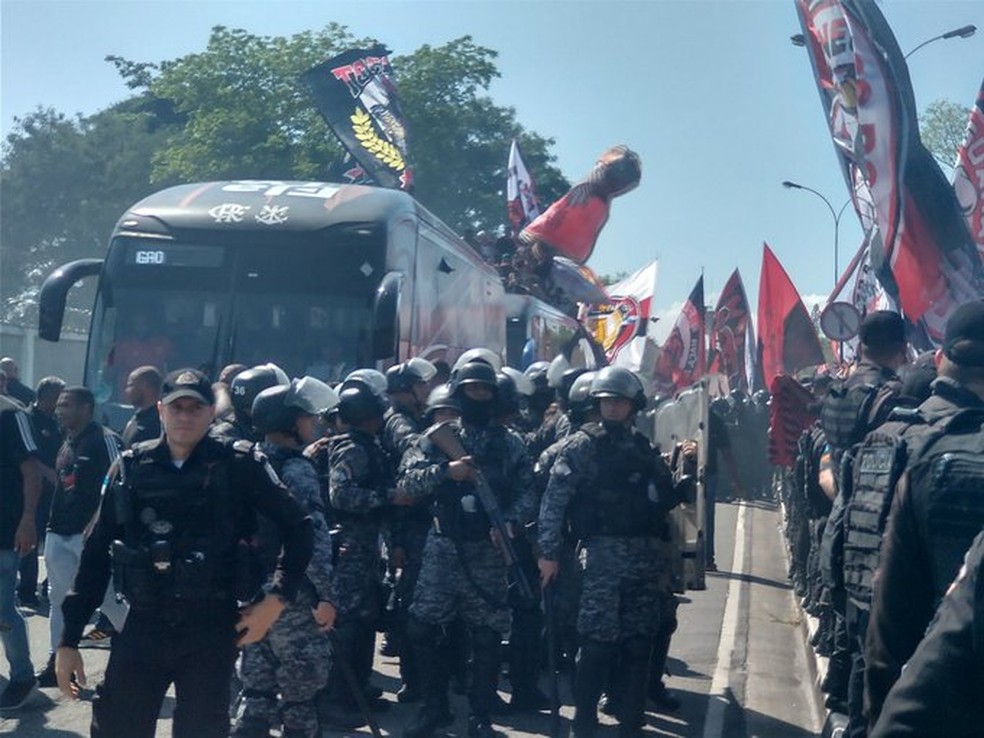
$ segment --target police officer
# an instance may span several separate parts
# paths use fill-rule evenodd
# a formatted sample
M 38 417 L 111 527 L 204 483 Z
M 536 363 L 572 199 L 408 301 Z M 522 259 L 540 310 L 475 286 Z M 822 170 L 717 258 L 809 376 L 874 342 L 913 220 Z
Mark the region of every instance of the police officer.
M 165 693 L 174 683 L 177 697 L 174 719 L 175 738 L 208 738 L 228 735 L 229 686 L 237 645 L 260 641 L 288 603 L 294 599 L 312 552 L 312 523 L 276 477 L 263 456 L 248 444 L 226 445 L 206 436 L 214 411 L 214 398 L 209 378 L 190 368 L 168 374 L 159 406 L 164 436 L 125 452 L 108 476 L 97 523 L 85 544 L 74 587 L 63 604 L 65 624 L 55 663 L 59 687 L 69 696 L 78 694 L 71 677 L 85 684 L 84 666 L 77 648 L 83 628 L 104 595 L 112 567 L 115 585 L 131 606 L 125 630 L 115 638 L 104 680 L 93 704 L 92 733 L 94 737 L 151 738 Z M 236 592 L 237 553 L 254 533 L 258 511 L 279 527 L 284 547 L 279 571 L 255 602 L 237 614 L 237 599 L 249 600 L 247 591 Z
M 338 406 L 341 418 L 348 428 L 348 432 L 332 439 L 329 448 L 330 463 L 329 492 L 335 539 L 335 570 L 338 616 L 335 639 L 335 659 L 346 660 L 355 676 L 358 688 L 368 693 L 372 668 L 376 626 L 381 610 L 379 580 L 381 568 L 380 538 L 384 514 L 389 507 L 392 478 L 387 458 L 379 443 L 387 407 L 386 396 L 367 382 L 350 376 L 340 386 Z M 334 673 L 330 679 L 329 692 L 332 704 L 342 712 L 328 718 L 338 725 L 353 725 L 361 721 L 356 700 L 348 684 Z M 371 709 L 384 710 L 389 704 L 373 695 L 369 701 Z
M 302 454 L 302 449 L 318 437 L 320 416 L 339 402 L 332 388 L 314 378 L 304 377 L 262 391 L 255 399 L 251 414 L 256 431 L 264 437 L 260 448 L 283 483 L 312 520 L 314 536 L 313 554 L 294 602 L 288 605 L 262 641 L 246 646 L 241 667 L 242 697 L 233 735 L 239 738 L 267 738 L 272 727 L 283 725 L 284 738 L 311 738 L 321 735 L 314 697 L 327 682 L 330 663 L 330 644 L 326 631 L 333 627 L 336 613 L 333 603 L 332 548 L 319 483 L 313 465 Z M 258 541 L 264 556 L 264 570 L 273 573 L 281 548 L 278 530 L 265 519 L 261 519 Z
M 969 738 L 979 736 L 984 725 L 984 578 L 980 572 L 984 557 L 984 534 L 979 534 L 967 554 L 957 578 L 950 587 L 936 614 L 933 623 L 888 695 L 880 716 L 870 734 L 872 738 L 888 738 L 905 735 L 926 738 Z
M 386 647 L 393 649 L 399 657 L 400 673 L 403 684 L 397 694 L 398 702 L 411 702 L 419 700 L 420 691 L 413 660 L 413 649 L 405 646 L 406 617 L 419 569 L 430 519 L 425 505 L 398 507 L 393 513 L 390 527 L 389 576 L 399 576 L 394 584 L 395 616 L 386 635 Z M 421 428 L 430 390 L 430 384 L 436 374 L 434 365 L 418 356 L 392 367 L 386 372 L 387 390 L 392 405 L 386 414 L 381 444 L 387 455 L 392 473 L 394 477 L 404 452 Z
M 500 659 L 500 642 L 511 621 L 507 601 L 507 568 L 494 540 L 488 516 L 473 491 L 478 468 L 491 489 L 504 519 L 516 529 L 533 515 L 532 469 L 520 436 L 494 421 L 497 386 L 495 369 L 487 363 L 473 360 L 455 372 L 454 395 L 461 407 L 461 419 L 450 426 L 468 455 L 453 460 L 424 436 L 405 453 L 398 481 L 401 502 L 430 501 L 435 520 L 425 545 L 422 567 L 411 604 L 408 634 L 416 649 L 425 700 L 418 718 L 403 733 L 409 738 L 422 738 L 454 720 L 448 709 L 448 672 L 442 656 L 451 623 L 459 616 L 470 628 L 473 656 L 471 667 L 469 735 L 478 738 L 492 736 L 491 713 L 495 706 Z
M 540 509 L 539 529 L 541 581 L 547 586 L 557 574 L 565 517 L 569 515 L 580 543 L 583 583 L 578 620 L 580 645 L 574 691 L 575 707 L 574 730 L 576 737 L 593 736 L 597 726 L 597 703 L 617 658 L 619 665 L 618 695 L 620 735 L 639 736 L 643 725 L 651 644 L 660 627 L 662 558 L 658 542 L 668 535 L 666 512 L 678 499 L 670 470 L 646 438 L 633 428 L 634 415 L 646 405 L 642 384 L 632 372 L 620 367 L 605 367 L 592 380 L 590 394 L 599 404 L 602 423 L 584 425 L 558 453 Z
M 977 301 L 960 306 L 948 320 L 938 367 L 940 377 L 933 386 L 936 401 L 946 400 L 962 407 L 945 422 L 945 434 L 925 443 L 912 459 L 897 486 L 884 535 L 878 572 L 875 578 L 865 651 L 867 662 L 865 694 L 869 720 L 876 721 L 886 694 L 914 651 L 973 538 L 984 525 L 984 313 L 984 301 Z
M 214 422 L 209 434 L 221 441 L 232 442 L 239 440 L 259 440 L 253 427 L 251 415 L 253 402 L 260 392 L 270 387 L 289 384 L 289 380 L 285 372 L 277 365 L 270 363 L 256 366 L 241 372 L 234 377 L 230 385 L 230 392 L 233 415 L 232 419 Z

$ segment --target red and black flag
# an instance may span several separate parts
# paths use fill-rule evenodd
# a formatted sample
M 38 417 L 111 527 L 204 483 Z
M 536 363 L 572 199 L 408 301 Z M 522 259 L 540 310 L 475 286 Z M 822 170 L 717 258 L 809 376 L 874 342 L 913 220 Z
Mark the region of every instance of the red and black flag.
M 804 368 L 821 364 L 825 361 L 815 328 L 807 310 L 789 277 L 767 244 L 764 244 L 763 260 L 759 286 L 758 315 L 758 344 L 759 361 L 765 386 L 770 387 L 774 377 L 783 374 L 793 374 Z
M 345 52 L 305 72 L 301 77 L 314 99 L 317 108 L 331 129 L 369 177 L 382 186 L 410 190 L 412 175 L 408 160 L 408 139 L 406 121 L 398 100 L 387 49 L 381 45 L 369 49 L 356 49 Z
M 975 106 L 971 111 L 965 138 L 957 153 L 957 162 L 954 172 L 954 189 L 967 226 L 976 245 L 981 259 L 984 259 L 984 83 L 983 81 Z
M 672 393 L 681 390 L 700 379 L 705 372 L 705 316 L 703 274 L 698 280 L 684 305 L 674 326 L 661 348 L 656 363 L 654 379 L 659 392 Z
M 713 315 L 713 320 L 709 330 L 709 355 L 708 364 L 710 372 L 726 375 L 729 388 L 748 390 L 752 386 L 753 370 L 746 348 L 748 344 L 748 333 L 753 331 L 749 304 L 739 272 L 736 268 L 723 288 Z
M 879 279 L 910 321 L 922 320 L 930 336 L 939 341 L 946 318 L 955 306 L 979 296 L 984 280 L 984 268 L 961 215 L 954 192 L 932 155 L 921 143 L 914 97 L 904 57 L 875 0 L 795 0 L 836 151 L 862 224 L 874 229 L 870 239 L 871 263 Z

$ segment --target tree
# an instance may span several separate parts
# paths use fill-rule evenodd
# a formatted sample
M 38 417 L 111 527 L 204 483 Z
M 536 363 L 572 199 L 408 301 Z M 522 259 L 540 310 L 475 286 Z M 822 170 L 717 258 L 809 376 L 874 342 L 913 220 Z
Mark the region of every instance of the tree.
M 349 48 L 373 46 L 374 39 L 356 39 L 343 27 L 332 23 L 319 32 L 303 32 L 290 37 L 260 37 L 241 30 L 215 26 L 203 52 L 156 64 L 110 57 L 128 85 L 171 104 L 177 113 L 187 117 L 187 125 L 154 158 L 153 181 L 176 179 L 187 181 L 228 178 L 323 179 L 329 166 L 343 157 L 343 150 L 316 111 L 298 78 L 305 70 Z M 530 168 L 536 173 L 539 196 L 548 203 L 564 193 L 569 185 L 552 164 L 554 157 L 547 151 L 554 141 L 522 130 L 512 108 L 499 106 L 483 93 L 498 74 L 494 61 L 497 52 L 474 44 L 467 36 L 438 47 L 426 45 L 411 54 L 392 59 L 410 134 L 410 154 L 415 168 L 415 197 L 461 233 L 467 228 L 493 230 L 506 220 L 504 199 L 505 169 L 510 138 L 519 137 Z
M 951 170 L 955 162 L 957 150 L 964 140 L 970 114 L 970 109 L 947 100 L 940 99 L 931 103 L 919 117 L 920 135 L 923 144 L 934 156 L 947 173 Z
M 144 100 L 133 100 L 88 117 L 69 117 L 52 109 L 39 109 L 17 121 L 3 143 L 0 167 L 0 250 L 0 290 L 3 296 L 0 318 L 26 326 L 36 323 L 36 295 L 42 281 L 55 266 L 75 259 L 103 255 L 111 228 L 129 205 L 155 189 L 149 182 L 152 152 L 160 145 L 168 129 L 143 107 Z M 66 326 L 81 327 L 86 320 L 83 314 L 88 307 L 75 298 L 70 305 Z M 91 303 L 91 293 L 84 298 Z

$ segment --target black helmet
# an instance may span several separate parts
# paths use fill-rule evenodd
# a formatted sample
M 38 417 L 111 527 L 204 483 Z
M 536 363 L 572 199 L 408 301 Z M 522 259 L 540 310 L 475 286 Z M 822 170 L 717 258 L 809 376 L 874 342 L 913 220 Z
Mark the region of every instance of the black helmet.
M 594 402 L 590 394 L 591 384 L 597 372 L 589 371 L 582 371 L 572 382 L 567 397 L 567 411 L 576 419 L 581 419 L 586 411 L 590 409 Z
M 264 390 L 271 387 L 289 384 L 289 380 L 285 372 L 273 363 L 255 366 L 240 373 L 233 379 L 230 388 L 231 401 L 237 418 L 241 420 L 246 420 L 250 418 L 253 404 L 256 397 Z
M 450 409 L 460 414 L 461 409 L 460 404 L 453 394 L 452 388 L 449 384 L 444 384 L 436 387 L 432 390 L 428 398 L 424 417 L 427 422 L 432 422 L 434 413 L 439 409 Z
M 584 368 L 569 368 L 562 374 L 558 388 L 558 393 L 566 402 L 570 402 L 570 391 L 575 381 L 581 376 L 589 371 Z
M 469 384 L 483 384 L 496 392 L 498 388 L 497 377 L 496 372 L 491 365 L 483 361 L 474 361 L 465 364 L 458 369 L 453 380 L 454 394 L 458 393 L 459 388 Z
M 410 392 L 415 384 L 429 382 L 436 374 L 436 367 L 430 362 L 417 356 L 407 361 L 389 368 L 386 373 L 387 387 L 387 393 Z
M 452 380 L 459 370 L 467 364 L 477 361 L 486 363 L 492 367 L 495 371 L 499 371 L 502 365 L 501 358 L 494 352 L 489 349 L 483 348 L 473 348 L 467 350 L 458 357 L 453 366 L 451 372 Z
M 520 412 L 520 394 L 517 389 L 514 379 L 504 372 L 499 372 L 496 376 L 497 387 L 496 406 L 496 413 L 500 416 L 505 416 L 514 414 Z
M 637 376 L 627 368 L 607 366 L 598 371 L 590 386 L 590 394 L 591 398 L 620 397 L 633 401 L 637 410 L 645 408 L 646 400 L 643 385 Z
M 387 380 L 384 374 L 377 370 L 369 368 L 361 368 L 353 371 L 344 378 L 343 383 L 352 380 L 358 380 L 370 386 L 375 393 L 381 396 L 385 396 L 387 389 Z
M 298 417 L 322 415 L 336 406 L 339 401 L 337 394 L 329 386 L 317 379 L 310 377 L 291 380 L 290 385 L 276 385 L 263 390 L 255 398 L 252 407 L 252 420 L 257 433 L 264 434 L 275 432 L 292 433 Z
M 361 423 L 376 417 L 382 418 L 388 408 L 386 399 L 369 383 L 360 379 L 346 379 L 339 387 L 339 403 L 338 407 L 341 419 L 345 423 L 349 425 Z
M 544 361 L 538 361 L 531 364 L 525 369 L 524 373 L 531 381 L 537 391 L 548 388 L 548 380 L 547 373 L 551 363 Z

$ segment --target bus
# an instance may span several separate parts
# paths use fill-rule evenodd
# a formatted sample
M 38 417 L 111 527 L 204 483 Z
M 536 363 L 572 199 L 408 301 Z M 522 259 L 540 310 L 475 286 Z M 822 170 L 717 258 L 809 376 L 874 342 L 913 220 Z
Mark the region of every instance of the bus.
M 214 376 L 226 364 L 277 362 L 290 376 L 312 375 L 331 383 L 358 367 L 383 368 L 415 355 L 451 363 L 463 350 L 481 345 L 505 357 L 507 324 L 513 325 L 512 345 L 517 345 L 519 324 L 507 317 L 507 298 L 499 273 L 448 227 L 406 193 L 390 189 L 319 182 L 242 180 L 188 184 L 167 188 L 136 203 L 119 220 L 111 236 L 105 259 L 85 259 L 61 266 L 46 279 L 39 297 L 39 336 L 58 341 L 69 289 L 83 277 L 98 276 L 83 377 L 110 419 L 126 410 L 123 388 L 130 370 L 148 363 L 165 370 L 192 365 Z M 523 329 L 568 333 L 576 330 L 576 321 L 531 298 L 524 298 L 518 315 Z M 562 341 L 538 337 L 538 358 Z

